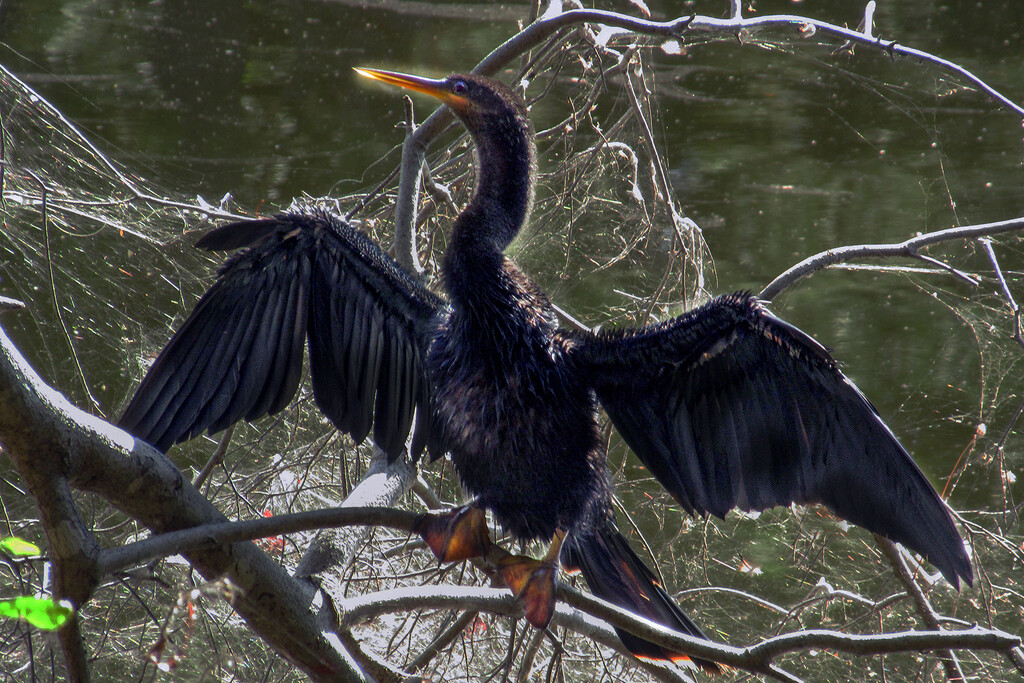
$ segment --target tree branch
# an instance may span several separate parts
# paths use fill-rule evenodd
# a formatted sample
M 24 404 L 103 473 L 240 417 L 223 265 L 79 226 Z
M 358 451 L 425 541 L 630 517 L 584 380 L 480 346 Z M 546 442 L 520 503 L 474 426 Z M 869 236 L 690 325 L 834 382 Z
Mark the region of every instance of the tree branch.
M 1002 221 L 951 228 L 919 235 L 898 243 L 853 245 L 827 250 L 807 258 L 779 275 L 758 294 L 759 298 L 769 301 L 801 279 L 831 266 L 863 258 L 882 258 L 899 257 L 922 258 L 918 251 L 926 247 L 945 242 L 991 236 L 1024 229 L 1024 217 Z
M 418 256 L 415 228 L 421 178 L 425 161 L 425 147 L 415 134 L 417 129 L 412 99 L 406 96 L 402 99 L 405 105 L 407 131 L 402 150 L 400 181 L 395 206 L 395 235 L 394 240 L 396 261 L 404 268 L 415 275 L 422 275 L 423 269 Z
M 676 633 L 590 595 L 559 585 L 557 607 L 551 624 L 573 630 L 621 652 L 623 647 L 607 624 L 616 626 L 670 649 L 756 673 L 768 674 L 773 660 L 785 654 L 812 649 L 826 649 L 858 655 L 873 655 L 956 648 L 961 649 L 988 650 L 1008 653 L 1022 644 L 1018 636 L 998 630 L 978 627 L 957 631 L 911 631 L 874 635 L 846 634 L 824 630 L 806 630 L 766 639 L 747 647 L 734 647 Z M 344 626 L 372 620 L 383 614 L 423 609 L 456 609 L 484 611 L 516 618 L 522 616 L 522 607 L 505 589 L 446 586 L 418 586 L 390 590 L 349 598 L 338 605 Z
M 27 481 L 39 476 L 39 472 L 54 472 L 57 465 L 72 486 L 101 495 L 112 504 L 157 532 L 176 530 L 205 523 L 226 521 L 223 515 L 188 482 L 172 462 L 149 445 L 74 406 L 39 377 L 0 328 L 0 441 Z M 301 587 L 273 560 L 251 543 L 237 543 L 227 546 L 186 552 L 186 557 L 208 579 L 227 577 L 243 590 L 234 608 L 267 643 L 314 678 L 361 681 L 364 677 L 345 650 L 327 639 L 303 600 Z M 69 520 L 56 520 L 58 534 L 63 532 Z
M 902 558 L 899 550 L 892 541 L 875 533 L 874 537 L 882 552 L 890 562 L 898 578 L 908 591 L 925 625 L 930 629 L 936 631 L 942 631 L 937 613 L 924 593 L 911 574 Z M 947 680 L 956 681 L 966 681 L 964 673 L 956 656 L 952 650 L 946 649 L 938 652 L 940 658 L 946 671 Z
M 698 15 L 685 16 L 662 22 L 642 19 L 611 11 L 584 9 L 576 9 L 549 16 L 545 16 L 528 26 L 494 50 L 478 63 L 472 72 L 484 75 L 492 75 L 566 27 L 591 23 L 617 28 L 644 36 L 681 37 L 686 31 L 726 35 L 744 29 L 748 30 L 781 26 L 799 28 L 810 26 L 823 33 L 873 47 L 889 53 L 912 57 L 935 64 L 962 76 L 982 89 L 991 97 L 1024 117 L 1024 107 L 1018 105 L 964 67 L 926 52 L 898 45 L 895 41 L 885 41 L 867 32 L 858 31 L 826 22 L 796 15 L 771 15 L 749 18 L 737 15 L 726 20 Z M 412 137 L 416 145 L 428 146 L 445 127 L 455 120 L 446 107 L 439 107 L 419 126 Z

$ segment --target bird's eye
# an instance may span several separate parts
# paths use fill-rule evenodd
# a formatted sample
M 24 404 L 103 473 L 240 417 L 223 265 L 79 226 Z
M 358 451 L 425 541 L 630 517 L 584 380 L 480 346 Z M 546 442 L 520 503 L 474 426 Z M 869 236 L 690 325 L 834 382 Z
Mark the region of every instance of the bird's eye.
M 465 81 L 461 80 L 457 80 L 452 83 L 451 89 L 453 93 L 458 94 L 465 94 L 468 90 L 468 85 Z

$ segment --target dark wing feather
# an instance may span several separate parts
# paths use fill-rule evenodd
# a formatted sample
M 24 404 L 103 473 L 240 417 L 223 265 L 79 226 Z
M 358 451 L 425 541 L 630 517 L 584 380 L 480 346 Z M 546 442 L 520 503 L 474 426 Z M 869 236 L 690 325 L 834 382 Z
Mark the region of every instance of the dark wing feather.
M 318 210 L 298 210 L 267 219 L 234 223 L 209 231 L 196 245 L 208 249 L 245 249 L 225 262 L 215 283 L 155 361 L 119 422 L 122 427 L 162 449 L 206 431 L 216 432 L 241 419 L 252 420 L 282 410 L 294 396 L 301 376 L 303 340 L 308 340 L 314 397 L 319 407 L 336 426 L 361 442 L 373 427 L 375 442 L 393 458 L 401 451 L 411 428 L 415 428 L 414 455 L 438 438 L 430 434 L 433 423 L 423 361 L 443 301 L 413 279 L 368 238 L 337 217 Z
M 729 509 L 759 510 L 778 505 L 822 503 L 848 520 L 921 552 L 956 586 L 960 577 L 971 583 L 973 573 L 961 539 L 942 500 L 863 394 L 844 376 L 826 350 L 803 332 L 771 315 L 753 296 L 740 294 L 721 297 L 672 321 L 641 329 L 579 337 L 572 353 L 581 373 L 589 379 L 610 419 L 639 458 L 685 509 L 693 513 L 723 516 Z

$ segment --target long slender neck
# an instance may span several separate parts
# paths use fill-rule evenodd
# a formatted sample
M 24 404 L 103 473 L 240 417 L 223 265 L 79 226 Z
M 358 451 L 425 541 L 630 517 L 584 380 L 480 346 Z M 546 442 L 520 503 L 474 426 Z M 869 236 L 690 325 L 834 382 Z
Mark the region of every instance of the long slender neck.
M 502 251 L 509 245 L 525 222 L 532 207 L 535 177 L 535 146 L 528 122 L 511 117 L 498 120 L 473 134 L 477 159 L 477 182 L 473 200 L 454 225 L 457 240 L 469 238 L 471 242 L 485 242 Z
M 511 114 L 494 118 L 471 127 L 477 155 L 477 180 L 473 199 L 456 220 L 443 269 L 450 294 L 456 303 L 493 299 L 505 278 L 503 251 L 511 242 L 527 219 L 532 206 L 535 177 L 535 149 L 532 130 L 525 116 Z
M 460 251 L 486 249 L 500 253 L 510 244 L 527 218 L 532 205 L 535 176 L 535 148 L 531 126 L 527 118 L 510 113 L 484 120 L 470 127 L 476 152 L 476 186 L 472 200 L 455 222 L 452 237 L 453 243 L 448 253 L 457 257 Z

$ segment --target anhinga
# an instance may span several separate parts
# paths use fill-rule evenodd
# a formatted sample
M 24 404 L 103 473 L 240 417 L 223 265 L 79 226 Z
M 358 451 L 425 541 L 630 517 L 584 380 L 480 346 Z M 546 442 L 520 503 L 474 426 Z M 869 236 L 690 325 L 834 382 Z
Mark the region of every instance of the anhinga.
M 335 216 L 309 208 L 223 226 L 206 234 L 196 245 L 209 250 L 244 249 L 224 264 L 217 280 L 156 360 L 121 419 L 121 426 L 163 450 L 185 439 L 279 411 L 292 399 L 300 379 L 303 341 L 307 340 L 315 401 L 337 427 L 361 442 L 373 427 L 375 442 L 393 458 L 401 452 L 412 429 L 412 453 L 449 454 L 473 503 L 450 513 L 424 517 L 420 531 L 442 561 L 486 554 L 495 559 L 536 627 L 546 625 L 553 611 L 555 568 L 579 569 L 596 595 L 678 631 L 701 637 L 701 630 L 681 611 L 617 529 L 597 414 L 601 407 L 643 463 L 688 513 L 724 516 L 730 509 L 757 510 L 793 503 L 822 503 L 842 517 L 922 553 L 956 587 L 973 573 L 961 539 L 941 499 L 865 397 L 842 373 L 824 348 L 803 332 L 773 316 L 750 294 L 724 295 L 675 319 L 645 327 L 593 333 L 561 329 L 546 295 L 503 254 L 530 214 L 535 182 L 535 137 L 523 98 L 501 82 L 474 75 L 453 75 L 440 81 L 365 68 L 364 76 L 438 97 L 469 129 L 477 154 L 476 193 L 455 222 L 442 268 L 445 299 L 433 293 L 392 261 L 376 244 Z M 552 539 L 551 549 L 541 561 L 497 551 L 487 538 L 484 509 L 519 540 Z M 679 660 L 685 658 L 622 631 L 623 643 L 638 657 Z

